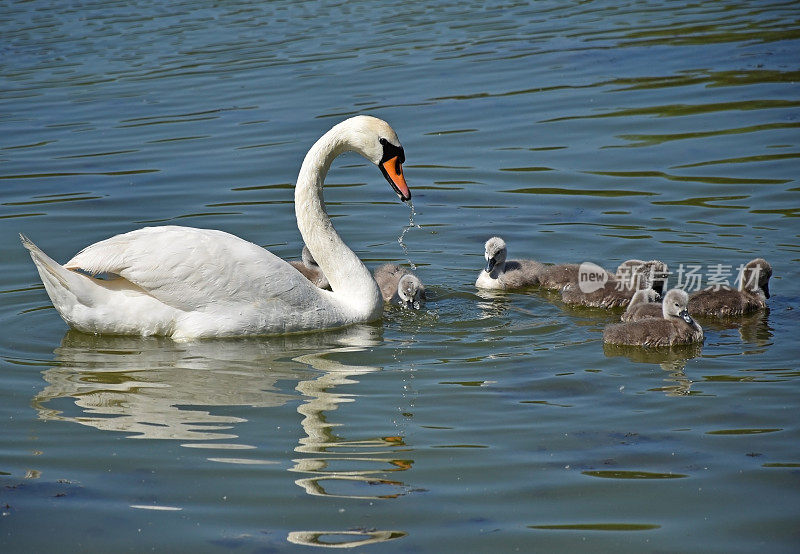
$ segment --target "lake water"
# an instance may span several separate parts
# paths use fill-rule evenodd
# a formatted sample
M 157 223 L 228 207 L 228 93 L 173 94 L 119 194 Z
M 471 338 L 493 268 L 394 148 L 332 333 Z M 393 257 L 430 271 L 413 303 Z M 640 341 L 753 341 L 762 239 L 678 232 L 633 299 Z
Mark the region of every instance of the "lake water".
M 791 552 L 800 541 L 800 368 L 798 361 L 800 226 L 800 9 L 795 2 L 405 2 L 84 2 L 33 1 L 5 3 L 0 14 L 0 548 L 5 552 L 278 552 L 337 546 L 377 552 L 640 551 Z M 334 123 L 362 112 L 390 121 L 404 144 L 414 212 L 398 201 L 376 169 L 352 153 L 338 160 L 329 175 L 326 199 L 339 233 L 371 268 L 385 261 L 414 264 L 431 297 L 420 313 L 388 308 L 382 322 L 340 331 L 289 337 L 179 343 L 157 338 L 96 337 L 69 331 L 52 307 L 17 233 L 25 233 L 60 262 L 96 240 L 147 225 L 176 224 L 226 230 L 296 260 L 301 248 L 292 205 L 293 184 L 306 149 Z M 674 272 L 694 266 L 708 279 L 761 255 L 774 267 L 768 311 L 738 321 L 706 322 L 703 348 L 662 351 L 604 349 L 600 333 L 620 313 L 567 309 L 553 293 L 478 294 L 474 287 L 488 236 L 504 236 L 511 256 L 554 262 L 594 262 L 613 269 L 624 258 L 663 259 Z

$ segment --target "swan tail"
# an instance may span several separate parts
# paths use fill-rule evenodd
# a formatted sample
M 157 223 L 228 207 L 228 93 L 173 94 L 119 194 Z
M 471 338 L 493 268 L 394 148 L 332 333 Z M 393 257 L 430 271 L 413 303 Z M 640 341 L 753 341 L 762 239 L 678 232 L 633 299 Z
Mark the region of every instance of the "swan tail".
M 86 333 L 95 333 L 157 335 L 172 335 L 176 311 L 125 279 L 115 275 L 108 279 L 98 279 L 80 270 L 69 269 L 52 259 L 24 235 L 20 235 L 23 246 L 29 251 L 49 297 L 61 317 L 70 327 Z
M 23 234 L 19 234 L 23 246 L 29 251 L 32 259 L 38 270 L 44 282 L 53 280 L 57 281 L 59 285 L 65 288 L 69 288 L 68 281 L 62 273 L 68 271 L 42 251 L 39 247 Z
M 29 252 L 49 296 L 54 306 L 63 318 L 69 323 L 71 319 L 70 315 L 77 304 L 86 304 L 86 300 L 91 298 L 91 284 L 86 276 L 67 269 L 46 254 L 27 237 L 20 234 L 21 243 Z

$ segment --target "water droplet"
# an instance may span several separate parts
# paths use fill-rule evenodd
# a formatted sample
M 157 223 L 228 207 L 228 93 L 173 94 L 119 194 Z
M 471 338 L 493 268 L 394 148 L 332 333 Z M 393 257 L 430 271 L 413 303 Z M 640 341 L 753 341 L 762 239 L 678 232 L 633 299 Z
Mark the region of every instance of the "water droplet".
M 408 249 L 404 241 L 405 235 L 413 228 L 422 228 L 414 222 L 414 217 L 416 213 L 414 209 L 413 203 L 410 199 L 408 202 L 410 210 L 409 224 L 403 227 L 403 229 L 397 240 L 401 247 L 413 272 L 416 270 L 416 265 L 411 261 Z

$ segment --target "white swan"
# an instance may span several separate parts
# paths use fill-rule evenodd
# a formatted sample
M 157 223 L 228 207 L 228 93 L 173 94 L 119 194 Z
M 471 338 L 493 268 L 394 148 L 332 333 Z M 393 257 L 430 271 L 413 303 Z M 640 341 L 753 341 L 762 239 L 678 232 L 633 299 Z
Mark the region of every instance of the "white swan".
M 88 333 L 128 335 L 164 335 L 177 339 L 276 334 L 332 328 L 379 319 L 383 310 L 383 297 L 373 277 L 353 251 L 339 238 L 326 211 L 322 191 L 324 179 L 334 158 L 346 151 L 356 151 L 378 166 L 403 202 L 411 198 L 403 173 L 404 152 L 393 129 L 386 122 L 370 116 L 357 116 L 337 124 L 312 146 L 302 163 L 295 190 L 295 213 L 302 238 L 331 284 L 332 291 L 319 289 L 285 261 L 257 245 L 222 231 L 173 226 L 149 227 L 118 235 L 88 246 L 63 266 L 52 260 L 26 237 L 20 235 L 58 312 L 71 327 Z M 112 279 L 94 278 L 101 273 L 108 273 Z

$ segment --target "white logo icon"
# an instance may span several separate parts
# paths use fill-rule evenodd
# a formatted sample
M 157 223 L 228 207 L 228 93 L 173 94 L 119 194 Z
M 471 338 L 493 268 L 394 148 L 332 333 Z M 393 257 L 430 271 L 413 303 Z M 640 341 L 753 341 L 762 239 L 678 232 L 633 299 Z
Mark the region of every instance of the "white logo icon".
M 608 280 L 608 274 L 605 269 L 591 262 L 584 262 L 579 265 L 578 280 L 578 284 L 581 291 L 588 294 L 598 290 L 602 288 Z

